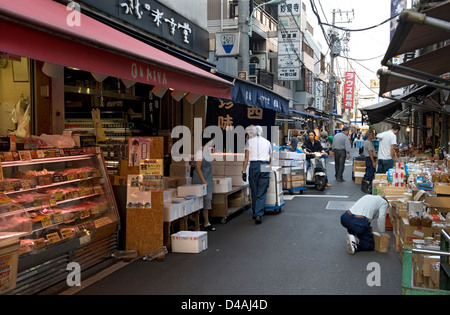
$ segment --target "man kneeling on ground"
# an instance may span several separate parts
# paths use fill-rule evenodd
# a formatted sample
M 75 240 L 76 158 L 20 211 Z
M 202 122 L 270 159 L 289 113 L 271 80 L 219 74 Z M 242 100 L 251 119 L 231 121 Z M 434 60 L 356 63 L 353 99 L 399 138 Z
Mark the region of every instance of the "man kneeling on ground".
M 340 219 L 343 227 L 347 228 L 348 233 L 347 238 L 347 250 L 349 254 L 354 254 L 358 251 L 373 251 L 375 245 L 372 230 L 370 224 L 373 219 L 378 218 L 377 224 L 379 232 L 385 234 L 385 226 L 388 203 L 386 199 L 380 196 L 366 195 L 361 198 L 347 211 L 342 214 Z

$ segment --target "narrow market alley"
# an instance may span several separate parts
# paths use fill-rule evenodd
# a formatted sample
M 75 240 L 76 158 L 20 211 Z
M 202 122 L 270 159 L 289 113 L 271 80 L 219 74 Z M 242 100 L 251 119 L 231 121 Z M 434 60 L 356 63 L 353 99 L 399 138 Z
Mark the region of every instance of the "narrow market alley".
M 401 294 L 401 264 L 398 255 L 393 248 L 392 239 L 388 253 L 368 252 L 360 252 L 351 257 L 346 251 L 346 231 L 340 224 L 339 218 L 343 211 L 338 209 L 358 200 L 363 194 L 351 178 L 351 159 L 358 153 L 354 148 L 351 158 L 347 161 L 344 176 L 346 181 L 342 183 L 334 181 L 334 161 L 330 159 L 327 166 L 329 179 L 332 186 L 321 192 L 309 188 L 300 195 L 285 195 L 286 204 L 278 215 L 268 210 L 261 225 L 255 225 L 250 209 L 232 216 L 225 225 L 215 221 L 216 232 L 208 232 L 208 249 L 198 254 L 168 253 L 162 261 L 145 261 L 140 259 L 130 263 L 97 281 L 87 280 L 93 284 L 84 284 L 76 291 L 67 290 L 64 294 L 96 295 L 294 295 L 374 294 L 393 295 Z M 370 263 L 377 263 L 380 271 L 380 282 L 373 285 L 371 278 L 372 269 Z

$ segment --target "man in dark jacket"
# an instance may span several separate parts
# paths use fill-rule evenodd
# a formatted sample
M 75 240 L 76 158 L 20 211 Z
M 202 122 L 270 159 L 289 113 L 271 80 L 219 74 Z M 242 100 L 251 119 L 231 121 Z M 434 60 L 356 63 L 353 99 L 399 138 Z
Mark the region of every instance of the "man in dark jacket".
M 305 150 L 306 156 L 306 170 L 308 170 L 310 166 L 310 160 L 314 158 L 314 153 L 319 152 L 323 154 L 323 155 L 327 155 L 320 142 L 320 141 L 315 139 L 316 134 L 313 130 L 311 130 L 307 132 L 308 137 L 307 139 L 304 143 L 302 148 Z M 328 183 L 328 176 L 327 178 L 327 182 L 326 186 L 328 187 L 332 186 Z

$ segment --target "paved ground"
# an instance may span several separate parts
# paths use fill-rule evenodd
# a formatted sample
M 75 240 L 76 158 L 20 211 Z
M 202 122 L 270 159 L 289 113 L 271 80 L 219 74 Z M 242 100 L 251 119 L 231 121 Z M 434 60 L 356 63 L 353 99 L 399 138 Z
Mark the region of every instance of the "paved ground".
M 337 210 L 342 204 L 336 202 L 354 202 L 363 195 L 359 188 L 351 179 L 351 162 L 348 160 L 344 176 L 347 182 L 341 183 L 334 181 L 334 164 L 331 158 L 328 164 L 328 174 L 331 187 L 320 193 L 311 188 L 298 196 L 286 196 L 286 203 L 280 214 L 267 213 L 264 217 L 262 225 L 255 225 L 250 210 L 244 211 L 230 218 L 226 224 L 216 223 L 216 231 L 208 233 L 208 249 L 199 254 L 168 253 L 163 261 L 149 261 L 137 260 L 83 289 L 76 294 L 84 294 L 194 295 L 253 295 L 354 294 L 383 294 L 394 295 L 401 294 L 401 265 L 398 255 L 394 250 L 391 242 L 389 253 L 367 252 L 358 253 L 353 256 L 347 254 L 345 241 L 346 231 L 340 224 L 339 218 L 344 210 Z M 372 279 L 374 269 L 367 270 L 369 263 L 378 263 L 380 274 L 380 286 L 369 286 L 367 281 Z

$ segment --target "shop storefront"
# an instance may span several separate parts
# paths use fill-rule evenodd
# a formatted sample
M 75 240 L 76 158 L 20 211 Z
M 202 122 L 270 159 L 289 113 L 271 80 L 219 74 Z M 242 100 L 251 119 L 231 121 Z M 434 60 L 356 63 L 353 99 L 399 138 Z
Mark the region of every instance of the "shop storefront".
M 162 161 L 171 148 L 166 136 L 173 127 L 184 123 L 186 108 L 192 108 L 194 104 L 205 104 L 206 96 L 230 99 L 232 83 L 205 70 L 122 32 L 70 7 L 54 1 L 40 0 L 26 3 L 2 0 L 0 4 L 1 51 L 0 88 L 2 149 L 1 162 L 2 176 L 0 181 L 2 194 L 1 232 L 15 231 L 19 254 L 15 265 L 17 273 L 13 286 L 2 287 L 1 293 L 19 294 L 54 293 L 68 286 L 66 265 L 72 262 L 79 263 L 85 278 L 112 264 L 111 255 L 120 248 L 118 234 L 125 229 L 126 212 L 122 209 L 122 200 L 118 198 L 115 179 L 109 175 L 117 173 L 121 160 L 128 160 L 128 140 L 133 137 L 148 140 L 150 158 Z M 161 218 L 161 241 L 158 246 L 162 245 L 163 194 L 159 192 L 153 195 L 150 203 Z M 139 170 L 125 167 L 125 173 L 139 174 Z M 190 33 L 179 31 L 186 40 Z M 142 214 L 136 211 L 130 222 Z M 13 246 L 2 241 L 1 246 Z

